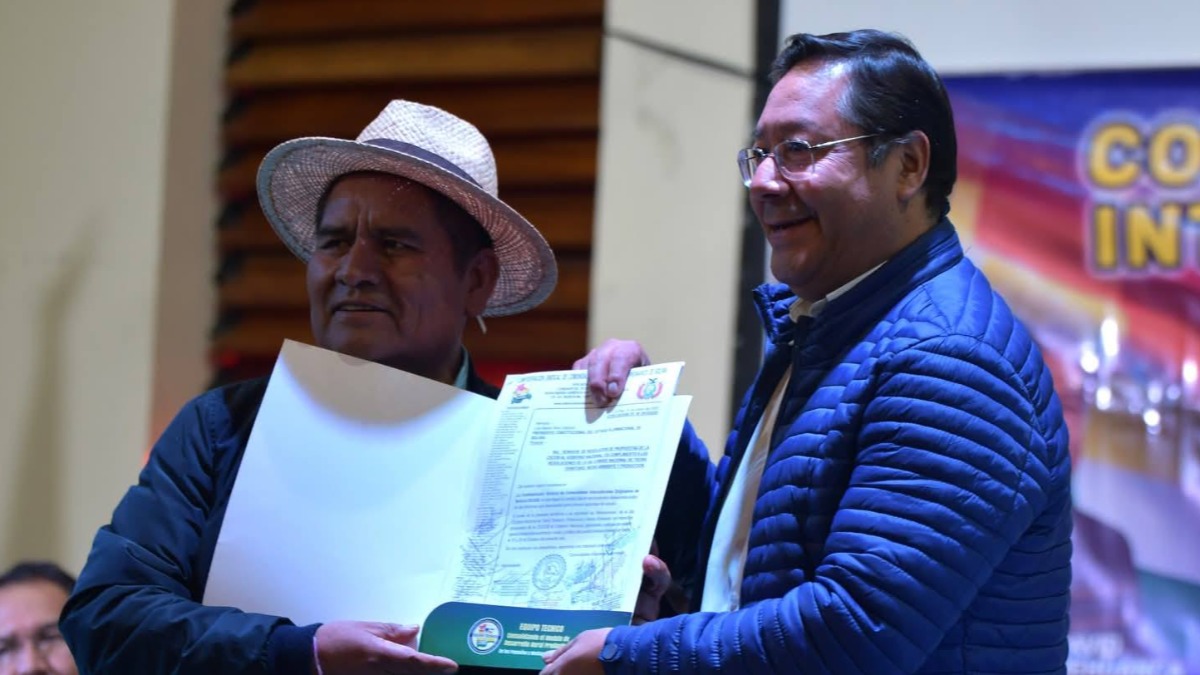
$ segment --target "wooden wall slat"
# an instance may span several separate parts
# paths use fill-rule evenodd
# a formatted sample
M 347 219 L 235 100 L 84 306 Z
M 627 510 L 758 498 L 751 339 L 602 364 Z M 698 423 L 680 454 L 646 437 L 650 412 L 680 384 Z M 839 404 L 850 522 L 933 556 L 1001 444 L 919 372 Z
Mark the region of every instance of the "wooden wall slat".
M 234 39 L 298 37 L 439 29 L 494 28 L 515 25 L 557 24 L 567 22 L 601 23 L 603 14 L 603 0 L 503 0 L 471 3 L 467 8 L 460 2 L 432 2 L 428 0 L 340 0 L 334 3 L 323 0 L 294 0 L 287 2 L 256 2 L 235 13 L 232 19 L 230 35 Z
M 579 137 L 525 139 L 518 141 L 499 140 L 492 145 L 496 160 L 501 189 L 517 189 L 534 187 L 547 188 L 594 185 L 596 171 L 597 137 Z M 267 150 L 255 149 L 246 151 L 220 170 L 218 178 L 218 191 L 228 202 L 254 197 L 257 171 Z
M 534 356 L 540 361 L 560 361 L 567 365 L 586 354 L 587 334 L 587 314 L 551 313 L 534 310 L 529 313 L 515 316 L 485 319 L 488 330 L 487 335 L 482 335 L 477 328 L 469 328 L 464 339 L 467 348 L 475 360 L 517 361 L 526 360 Z
M 569 363 L 586 353 L 586 317 L 573 314 L 548 313 L 535 310 L 518 316 L 485 319 L 489 333 L 480 336 L 478 328 L 469 325 L 464 339 L 473 359 L 515 361 L 527 359 L 535 352 L 539 360 Z M 247 316 L 229 329 L 214 335 L 213 348 L 219 354 L 226 351 L 248 358 L 266 360 L 276 356 L 285 337 L 314 345 L 307 310 L 293 312 Z
M 247 98 L 231 107 L 223 126 L 224 140 L 229 145 L 273 145 L 296 137 L 311 136 L 353 138 L 393 99 L 402 93 L 405 98 L 442 108 L 474 124 L 492 142 L 504 136 L 596 132 L 599 124 L 599 85 L 595 78 L 572 81 L 551 81 L 410 87 L 380 86 L 366 88 L 282 91 Z
M 306 309 L 308 305 L 305 266 L 301 261 L 287 253 L 272 255 L 258 255 L 246 258 L 225 274 L 226 278 L 220 285 L 218 295 L 221 306 L 230 310 L 246 312 L 263 309 Z M 539 305 L 539 310 L 586 313 L 589 297 L 590 264 L 586 258 L 562 257 L 558 260 L 559 278 L 556 288 L 543 304 Z
M 541 191 L 523 190 L 506 187 L 503 182 L 500 193 L 502 199 L 524 216 L 537 227 L 557 254 L 591 253 L 594 213 L 594 186 L 588 185 L 567 190 Z
M 537 137 L 517 140 L 500 139 L 493 145 L 501 189 L 543 188 L 569 186 L 594 186 L 596 178 L 598 153 L 598 136 L 592 135 L 577 137 L 541 135 Z
M 244 255 L 248 253 L 279 252 L 283 250 L 278 237 L 267 222 L 257 202 L 245 202 L 229 207 L 218 230 L 218 247 L 222 257 L 233 255 Z
M 416 35 L 404 38 L 348 40 L 301 44 L 269 43 L 252 47 L 228 66 L 225 83 L 233 90 L 347 83 L 390 82 L 423 82 L 597 75 L 599 67 L 601 30 L 597 28 L 568 27 L 549 30 L 520 30 L 474 35 Z

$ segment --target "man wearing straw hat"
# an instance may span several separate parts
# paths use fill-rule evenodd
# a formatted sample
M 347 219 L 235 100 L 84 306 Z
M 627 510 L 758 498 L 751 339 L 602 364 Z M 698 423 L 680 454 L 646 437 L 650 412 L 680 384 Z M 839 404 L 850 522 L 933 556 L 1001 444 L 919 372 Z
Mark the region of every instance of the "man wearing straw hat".
M 522 216 L 497 198 L 496 164 L 486 139 L 471 125 L 439 109 L 395 100 L 354 140 L 303 138 L 283 143 L 268 154 L 258 172 L 258 194 L 267 219 L 289 248 L 306 263 L 313 334 L 321 346 L 494 397 L 498 391 L 476 376 L 461 341 L 468 320 L 523 312 L 542 302 L 556 285 L 556 262 L 544 238 Z M 454 662 L 414 650 L 417 627 L 346 621 L 300 627 L 283 618 L 200 604 L 229 495 L 266 385 L 265 378 L 211 390 L 188 403 L 159 440 L 139 478 L 96 537 L 91 554 L 63 614 L 61 628 L 84 673 L 298 673 L 451 672 Z

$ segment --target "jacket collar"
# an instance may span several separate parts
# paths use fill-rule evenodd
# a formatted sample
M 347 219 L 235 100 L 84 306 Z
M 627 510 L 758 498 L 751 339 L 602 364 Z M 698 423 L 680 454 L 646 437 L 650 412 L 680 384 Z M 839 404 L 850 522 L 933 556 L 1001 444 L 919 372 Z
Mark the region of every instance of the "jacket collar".
M 482 378 L 475 369 L 473 363 L 468 363 L 467 376 L 465 390 L 474 393 L 496 399 L 501 390 Z
M 944 216 L 937 224 L 899 252 L 880 268 L 846 293 L 832 300 L 812 323 L 813 332 L 835 343 L 861 333 L 867 326 L 876 321 L 912 290 L 956 263 L 963 257 L 963 250 L 952 223 Z M 786 285 L 778 284 L 763 284 L 754 290 L 754 301 L 768 339 L 777 346 L 785 346 L 794 339 L 795 325 L 788 311 L 797 298 Z

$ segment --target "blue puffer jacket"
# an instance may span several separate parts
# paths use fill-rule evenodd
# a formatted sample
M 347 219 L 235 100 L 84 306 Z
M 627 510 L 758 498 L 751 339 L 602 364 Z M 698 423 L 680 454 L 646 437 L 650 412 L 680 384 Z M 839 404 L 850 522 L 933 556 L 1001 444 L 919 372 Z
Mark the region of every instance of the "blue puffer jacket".
M 793 356 L 794 370 L 757 497 L 741 594 L 742 610 L 730 613 L 696 613 L 611 631 L 602 656 L 607 672 L 868 673 L 1065 673 L 1070 573 L 1071 527 L 1067 433 L 1049 373 L 1029 334 L 964 253 L 951 224 L 945 219 L 844 296 L 832 301 L 811 325 L 799 327 L 787 315 L 794 298 L 784 287 L 762 287 L 758 299 L 769 339 L 765 363 L 737 419 L 719 470 L 710 472 L 704 449 L 689 433 L 677 459 L 660 536 L 665 555 L 683 574 L 704 568 L 717 510 L 764 406 Z M 702 533 L 699 555 L 691 555 L 669 532 Z M 703 528 L 693 514 L 707 514 Z

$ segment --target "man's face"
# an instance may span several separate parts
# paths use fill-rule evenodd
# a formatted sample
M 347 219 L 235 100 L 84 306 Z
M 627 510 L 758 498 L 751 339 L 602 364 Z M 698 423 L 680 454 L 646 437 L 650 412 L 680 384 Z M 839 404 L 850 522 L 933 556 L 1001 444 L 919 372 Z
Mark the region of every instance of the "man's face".
M 487 249 L 474 256 L 460 273 L 455 263 L 455 250 L 445 219 L 462 217 L 426 187 L 400 177 L 374 173 L 349 175 L 334 184 L 318 221 L 315 250 L 306 269 L 313 333 L 318 343 L 326 348 L 442 381 L 453 382 L 460 361 L 461 335 L 467 318 L 482 313 L 498 275 L 493 251 Z
M 69 594 L 57 584 L 42 580 L 30 580 L 11 583 L 0 588 L 0 675 L 77 675 L 77 670 L 72 657 L 58 629 L 58 619 Z
M 815 150 L 815 164 L 797 178 L 783 178 L 772 157 L 761 163 L 750 185 L 750 202 L 771 248 L 771 272 L 800 297 L 814 302 L 886 259 L 886 238 L 878 236 L 897 223 L 900 216 L 895 190 L 895 163 L 889 158 L 876 168 L 868 163 L 868 140 L 851 142 Z M 799 139 L 812 145 L 862 135 L 866 132 L 847 123 L 838 112 L 838 104 L 849 85 L 845 64 L 801 63 L 785 75 L 771 90 L 757 125 L 755 146 L 770 152 L 781 141 Z

